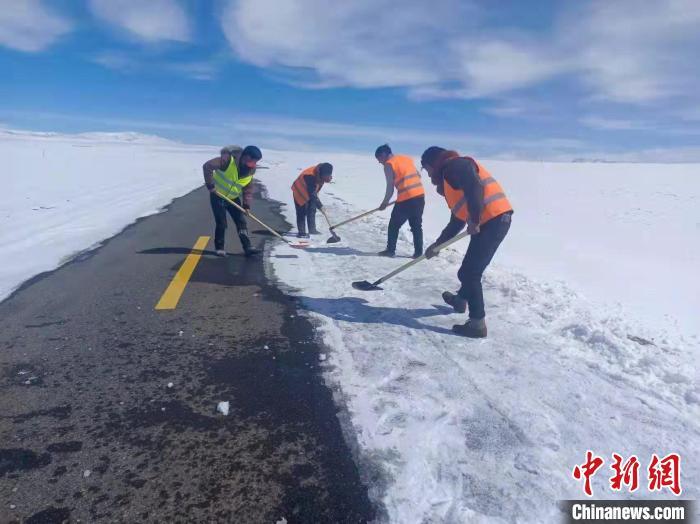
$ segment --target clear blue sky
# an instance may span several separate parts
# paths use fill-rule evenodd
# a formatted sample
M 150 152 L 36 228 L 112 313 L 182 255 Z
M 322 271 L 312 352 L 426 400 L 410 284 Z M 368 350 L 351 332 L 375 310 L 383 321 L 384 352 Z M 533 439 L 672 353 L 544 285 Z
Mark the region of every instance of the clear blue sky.
M 676 161 L 700 161 L 700 76 L 696 54 L 700 46 L 700 4 L 696 0 L 557 2 L 443 0 L 425 1 L 356 0 L 347 2 L 307 0 L 3 0 L 0 15 L 0 127 L 67 132 L 102 131 L 138 131 L 194 143 L 257 143 L 262 147 L 373 151 L 383 141 L 413 154 L 434 143 L 477 155 L 564 159 L 582 157 Z

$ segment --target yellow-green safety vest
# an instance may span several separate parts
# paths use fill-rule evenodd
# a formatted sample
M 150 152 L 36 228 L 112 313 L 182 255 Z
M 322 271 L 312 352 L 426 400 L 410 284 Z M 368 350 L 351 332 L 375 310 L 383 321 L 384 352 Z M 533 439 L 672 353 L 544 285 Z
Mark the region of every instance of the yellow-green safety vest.
M 215 190 L 218 194 L 231 200 L 235 200 L 241 196 L 244 187 L 251 182 L 253 178 L 252 174 L 245 177 L 239 178 L 238 170 L 235 159 L 232 155 L 229 165 L 225 171 L 218 170 L 214 170 L 214 176 Z

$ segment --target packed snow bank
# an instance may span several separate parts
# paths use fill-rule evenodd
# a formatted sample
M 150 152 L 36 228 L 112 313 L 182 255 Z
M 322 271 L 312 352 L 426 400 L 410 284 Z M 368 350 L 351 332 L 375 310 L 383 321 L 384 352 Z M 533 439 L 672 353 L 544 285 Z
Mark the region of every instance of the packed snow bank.
M 498 259 L 508 266 L 543 281 L 561 280 L 595 302 L 597 307 L 635 318 L 670 333 L 700 334 L 700 273 L 696 270 L 700 265 L 700 164 L 659 165 L 655 164 L 559 163 L 484 160 L 489 168 L 504 185 L 515 210 L 513 230 L 499 252 Z M 269 185 L 272 197 L 283 202 L 290 202 L 289 186 L 298 169 L 320 160 L 329 160 L 336 166 L 334 182 L 323 190 L 325 194 L 336 196 L 351 206 L 346 210 L 331 206 L 328 210 L 335 222 L 376 206 L 383 196 L 384 179 L 379 165 L 371 156 L 268 152 L 265 160 L 279 163 L 278 168 L 262 174 L 259 178 Z M 425 215 L 426 242 L 436 238 L 450 216 L 443 199 L 430 188 Z M 377 223 L 376 252 L 382 248 L 382 236 L 390 211 Z M 428 178 L 424 175 L 424 185 L 430 186 Z M 292 219 L 294 208 L 290 207 L 288 213 Z M 353 225 L 338 230 L 344 232 Z
M 133 133 L 92 133 L 80 135 L 68 135 L 0 130 L 0 219 L 2 223 L 0 234 L 5 256 L 0 274 L 0 301 L 22 282 L 41 272 L 55 268 L 66 258 L 115 234 L 137 218 L 156 212 L 174 198 L 202 185 L 201 166 L 204 161 L 218 152 L 216 148 L 178 144 L 161 138 Z
M 605 467 L 593 480 L 597 498 L 630 497 L 613 493 L 609 485 L 611 452 L 640 457 L 640 488 L 635 498 L 671 498 L 668 492 L 653 494 L 646 489 L 646 469 L 652 454 L 681 453 L 684 498 L 697 498 L 700 478 L 696 457 L 700 455 L 700 391 L 697 380 L 698 242 L 697 200 L 700 187 L 696 166 L 550 164 L 483 161 L 504 187 L 516 209 L 511 230 L 484 281 L 490 339 L 476 342 L 451 335 L 450 325 L 466 320 L 441 304 L 440 291 L 457 289 L 456 273 L 468 241 L 387 281 L 384 291 L 362 292 L 350 288 L 352 280 L 377 279 L 408 259 L 384 259 L 372 255 L 384 247 L 389 210 L 337 230 L 344 242 L 327 246 L 323 235 L 305 252 L 279 245 L 270 255 L 274 271 L 316 320 L 328 347 L 327 376 L 340 392 L 359 446 L 360 462 L 373 477 L 372 492 L 392 522 L 556 522 L 558 500 L 584 498 L 580 483 L 571 478 L 572 467 L 583 462 L 588 448 L 607 459 Z M 261 176 L 272 198 L 285 202 L 289 221 L 295 223 L 289 186 L 302 168 L 327 159 L 335 165 L 334 182 L 320 194 L 335 222 L 377 206 L 384 192 L 382 170 L 370 156 L 266 153 L 272 169 Z M 424 179 L 428 192 L 425 220 L 427 242 L 435 238 L 450 216 L 444 202 Z M 403 255 L 412 253 L 407 225 L 398 248 Z

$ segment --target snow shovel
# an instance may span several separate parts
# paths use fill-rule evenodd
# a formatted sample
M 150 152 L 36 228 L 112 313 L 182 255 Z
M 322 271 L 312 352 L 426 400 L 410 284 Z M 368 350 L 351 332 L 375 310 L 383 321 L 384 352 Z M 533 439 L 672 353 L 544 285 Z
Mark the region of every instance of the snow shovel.
M 367 280 L 361 281 L 356 281 L 352 283 L 352 287 L 356 289 L 366 291 L 375 290 L 379 290 L 383 289 L 378 285 L 384 282 L 414 265 L 423 260 L 426 259 L 426 255 L 424 254 L 419 257 L 412 260 L 372 283 L 368 282 Z M 439 251 L 470 234 L 466 231 L 457 235 L 451 239 L 437 246 L 437 250 Z
M 333 230 L 329 219 L 328 216 L 325 211 L 324 208 L 319 208 L 319 210 L 323 215 L 329 227 L 331 235 L 332 235 L 327 241 L 327 243 L 331 244 L 332 243 L 336 243 L 341 241 L 341 239 Z
M 380 207 L 376 208 L 353 217 L 346 220 L 330 227 L 331 233 L 336 228 L 346 224 L 364 217 L 375 212 L 380 210 Z M 394 205 L 396 202 L 394 201 L 387 204 L 387 207 Z
M 279 233 L 267 225 L 259 219 L 254 215 L 237 204 L 232 200 L 228 197 L 216 191 L 217 195 L 251 218 L 266 229 L 275 236 L 293 248 L 305 248 L 309 247 L 309 242 L 305 241 L 292 242 L 285 238 Z

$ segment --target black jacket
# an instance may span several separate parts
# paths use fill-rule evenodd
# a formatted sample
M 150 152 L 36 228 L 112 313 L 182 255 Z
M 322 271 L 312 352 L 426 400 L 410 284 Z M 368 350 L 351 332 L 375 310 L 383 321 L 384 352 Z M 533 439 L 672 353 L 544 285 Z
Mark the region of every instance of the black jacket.
M 484 190 L 478 172 L 478 167 L 475 161 L 469 158 L 460 157 L 449 160 L 442 169 L 443 184 L 449 184 L 452 188 L 463 191 L 466 198 L 469 213 L 467 220 L 472 223 L 479 224 L 483 206 Z M 450 221 L 436 241 L 436 244 L 440 244 L 454 237 L 463 229 L 466 223 L 452 214 Z M 444 189 L 439 193 L 444 194 Z

